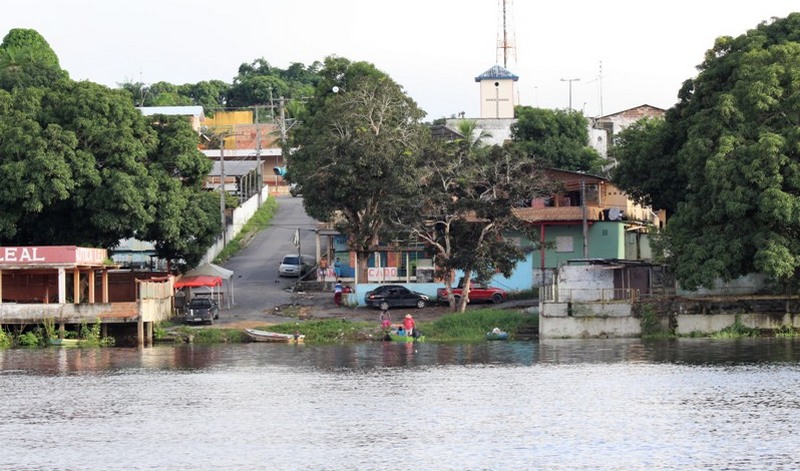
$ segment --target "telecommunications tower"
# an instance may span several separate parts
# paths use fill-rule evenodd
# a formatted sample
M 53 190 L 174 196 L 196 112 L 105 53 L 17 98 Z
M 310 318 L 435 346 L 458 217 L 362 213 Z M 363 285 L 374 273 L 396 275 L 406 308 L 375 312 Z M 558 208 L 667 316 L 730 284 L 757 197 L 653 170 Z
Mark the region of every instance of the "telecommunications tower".
M 498 21 L 497 44 L 497 63 L 508 69 L 509 65 L 509 59 L 513 59 L 515 67 L 516 65 L 516 50 L 512 15 L 513 7 L 513 0 L 498 0 Z

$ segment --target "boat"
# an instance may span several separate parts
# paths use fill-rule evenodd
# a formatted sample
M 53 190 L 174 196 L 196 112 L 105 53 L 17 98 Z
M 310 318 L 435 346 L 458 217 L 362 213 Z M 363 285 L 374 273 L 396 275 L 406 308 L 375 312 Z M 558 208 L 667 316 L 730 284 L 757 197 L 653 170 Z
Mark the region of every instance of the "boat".
M 486 333 L 486 339 L 489 340 L 507 340 L 509 335 L 508 334 L 508 333 L 504 331 L 500 331 L 500 330 L 496 328 L 491 331 Z
M 288 343 L 303 343 L 306 336 L 298 333 L 294 334 L 288 334 L 252 329 L 245 329 L 245 333 L 254 341 L 259 342 Z
M 420 342 L 424 340 L 424 336 L 416 337 L 416 338 L 412 336 L 408 336 L 404 334 L 400 335 L 395 332 L 391 332 L 387 334 L 389 339 L 390 340 L 396 342 Z

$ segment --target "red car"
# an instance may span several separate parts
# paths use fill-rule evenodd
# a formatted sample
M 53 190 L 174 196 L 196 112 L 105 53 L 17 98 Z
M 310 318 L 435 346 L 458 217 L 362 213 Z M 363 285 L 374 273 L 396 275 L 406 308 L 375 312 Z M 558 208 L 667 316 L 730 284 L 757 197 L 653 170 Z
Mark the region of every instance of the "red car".
M 470 283 L 469 298 L 469 302 L 491 302 L 496 304 L 504 302 L 507 298 L 507 294 L 505 290 L 479 283 L 475 279 Z M 437 288 L 437 300 L 443 303 L 447 303 L 448 301 L 446 288 Z M 463 280 L 460 280 L 458 287 L 451 288 L 456 302 L 458 303 L 462 294 Z

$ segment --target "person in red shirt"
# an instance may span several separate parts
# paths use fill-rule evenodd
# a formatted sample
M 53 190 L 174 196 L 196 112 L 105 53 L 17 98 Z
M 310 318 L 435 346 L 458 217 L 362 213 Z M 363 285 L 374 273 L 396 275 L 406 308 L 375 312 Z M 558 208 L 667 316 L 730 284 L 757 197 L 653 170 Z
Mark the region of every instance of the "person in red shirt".
M 406 314 L 403 323 L 404 330 L 406 331 L 406 336 L 413 336 L 415 329 L 415 322 L 411 314 Z

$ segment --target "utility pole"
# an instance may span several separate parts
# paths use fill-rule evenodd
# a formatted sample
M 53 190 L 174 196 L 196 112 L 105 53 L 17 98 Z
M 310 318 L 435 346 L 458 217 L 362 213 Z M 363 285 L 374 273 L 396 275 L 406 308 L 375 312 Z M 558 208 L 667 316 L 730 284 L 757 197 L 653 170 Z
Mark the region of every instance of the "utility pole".
M 580 78 L 576 78 L 568 79 L 561 78 L 560 81 L 565 82 L 563 81 L 569 82 L 569 108 L 570 112 L 573 108 L 572 107 L 572 84 L 574 81 L 578 81 L 582 80 Z
M 283 166 L 286 166 L 286 159 L 283 153 L 285 149 L 286 140 L 287 138 L 286 133 L 287 133 L 285 116 L 284 101 L 284 97 L 280 96 L 279 99 L 279 118 L 281 146 L 281 162 Z
M 225 182 L 224 159 L 224 136 L 221 136 L 220 145 L 220 207 L 222 230 L 223 247 L 227 245 L 226 217 L 225 216 Z
M 262 207 L 262 186 L 263 184 L 261 154 L 261 137 L 259 121 L 259 107 L 255 105 L 256 140 L 256 158 L 257 164 L 256 171 L 257 183 L 256 187 L 257 191 L 257 206 Z

